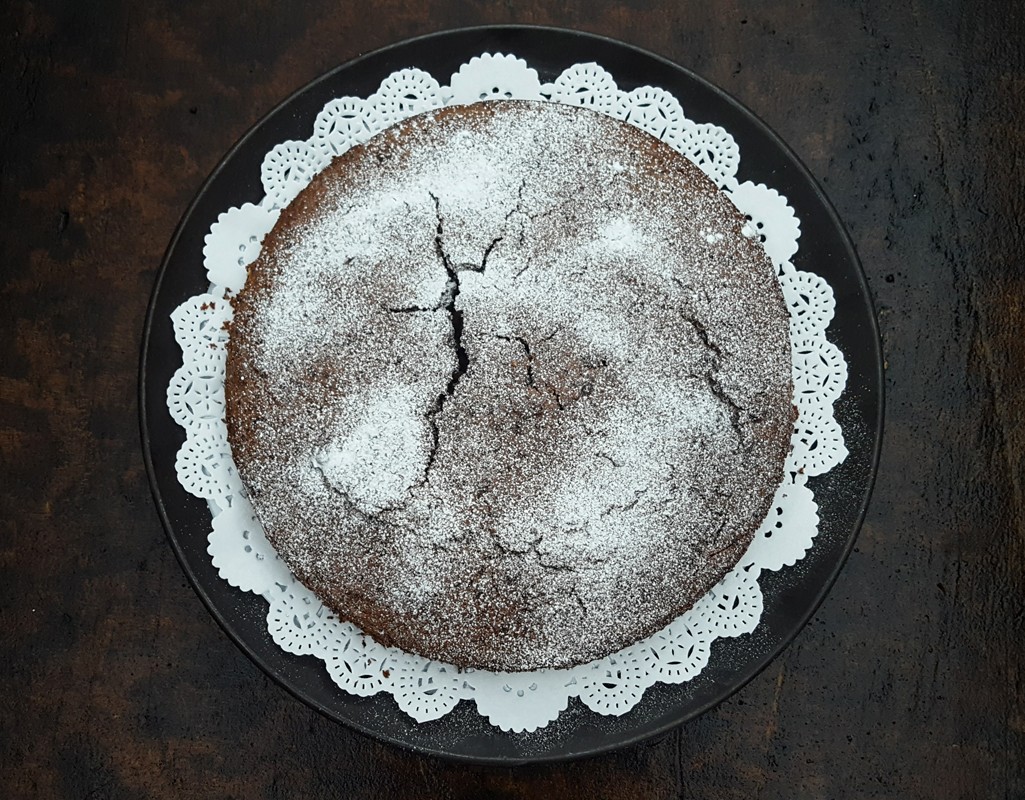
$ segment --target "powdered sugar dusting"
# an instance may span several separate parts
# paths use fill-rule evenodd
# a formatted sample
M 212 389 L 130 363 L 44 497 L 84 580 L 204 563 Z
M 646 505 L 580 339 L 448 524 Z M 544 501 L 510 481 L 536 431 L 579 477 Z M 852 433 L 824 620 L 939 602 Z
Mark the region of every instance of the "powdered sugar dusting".
M 594 113 L 549 104 L 495 103 L 433 113 L 405 122 L 346 155 L 299 196 L 271 237 L 239 300 L 229 350 L 229 413 L 236 459 L 267 533 L 292 568 L 342 614 L 388 642 L 457 664 L 516 670 L 583 662 L 625 646 L 678 615 L 734 564 L 772 497 L 789 433 L 790 370 L 786 315 L 770 263 L 742 230 L 746 222 L 695 168 L 636 129 Z
M 373 400 L 363 409 L 359 422 L 349 429 L 336 430 L 336 437 L 323 448 L 313 452 L 313 463 L 334 490 L 342 493 L 363 513 L 373 513 L 402 504 L 423 472 L 426 460 L 425 444 L 429 438 L 427 422 L 401 385 L 389 394 Z

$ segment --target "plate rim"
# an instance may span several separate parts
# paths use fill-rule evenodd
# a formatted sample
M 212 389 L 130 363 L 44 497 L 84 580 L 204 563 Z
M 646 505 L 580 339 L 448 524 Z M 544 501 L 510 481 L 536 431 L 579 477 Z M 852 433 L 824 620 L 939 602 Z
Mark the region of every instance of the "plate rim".
M 862 529 L 877 479 L 885 422 L 885 384 L 882 347 L 877 312 L 864 270 L 850 236 L 837 211 L 810 170 L 784 140 L 751 109 L 711 81 L 672 60 L 641 47 L 605 35 L 563 27 L 515 24 L 511 25 L 483 25 L 443 29 L 401 40 L 351 58 L 297 88 L 256 120 L 223 155 L 195 193 L 178 222 L 161 259 L 146 309 L 139 358 L 138 390 L 140 442 L 150 488 L 164 532 L 192 588 L 228 638 L 271 679 L 297 699 L 328 718 L 392 746 L 449 761 L 482 765 L 518 765 L 532 763 L 558 763 L 601 755 L 667 734 L 724 702 L 757 677 L 791 645 L 823 603 L 847 561 Z M 650 730 L 621 737 L 588 750 L 515 756 L 500 754 L 488 757 L 441 750 L 410 742 L 365 725 L 357 718 L 343 718 L 315 698 L 304 695 L 266 662 L 230 625 L 196 576 L 175 533 L 159 487 L 150 444 L 150 426 L 147 413 L 148 354 L 156 318 L 156 308 L 172 256 L 193 213 L 223 170 L 263 125 L 305 93 L 358 64 L 425 41 L 455 36 L 492 35 L 504 31 L 570 36 L 630 51 L 636 56 L 651 59 L 697 83 L 745 117 L 797 168 L 800 178 L 805 182 L 840 236 L 843 259 L 853 266 L 852 273 L 868 312 L 873 368 L 868 380 L 878 396 L 874 439 L 871 444 L 868 477 L 843 548 L 827 577 L 803 612 L 795 617 L 791 633 L 772 645 L 757 661 L 751 674 L 675 719 Z

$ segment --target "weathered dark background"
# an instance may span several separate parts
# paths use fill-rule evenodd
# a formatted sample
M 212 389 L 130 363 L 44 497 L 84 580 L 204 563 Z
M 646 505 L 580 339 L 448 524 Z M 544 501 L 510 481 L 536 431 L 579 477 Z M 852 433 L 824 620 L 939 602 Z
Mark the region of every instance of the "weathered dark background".
M 0 9 L 0 621 L 0 797 L 217 797 L 672 798 L 1025 798 L 1025 569 L 1025 58 L 1023 12 L 1015 2 L 656 2 L 617 0 L 505 3 L 416 0 L 352 3 L 18 2 Z M 358 53 L 427 31 L 488 22 L 542 23 L 599 32 L 647 47 L 703 74 L 753 108 L 795 148 L 836 204 L 860 251 L 879 311 L 887 369 L 888 419 L 879 484 L 857 549 L 820 612 L 783 656 L 733 700 L 660 741 L 587 762 L 512 770 L 469 768 L 408 755 L 324 720 L 276 687 L 226 639 L 186 583 L 152 507 L 137 435 L 136 366 L 144 309 L 164 247 L 194 192 L 237 136 L 292 90 Z

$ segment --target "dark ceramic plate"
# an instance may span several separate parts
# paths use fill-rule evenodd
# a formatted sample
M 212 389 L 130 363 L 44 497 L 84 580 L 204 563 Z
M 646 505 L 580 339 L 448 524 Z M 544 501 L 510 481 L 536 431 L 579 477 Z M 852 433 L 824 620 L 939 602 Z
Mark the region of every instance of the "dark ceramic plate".
M 457 30 L 410 40 L 361 57 L 330 72 L 294 94 L 253 127 L 224 157 L 187 211 L 168 248 L 152 296 L 143 339 L 140 373 L 140 403 L 143 448 L 155 500 L 172 546 L 197 593 L 233 641 L 266 672 L 301 700 L 332 718 L 372 736 L 422 752 L 483 764 L 562 760 L 611 750 L 664 732 L 710 709 L 746 684 L 792 640 L 819 605 L 849 553 L 865 513 L 877 465 L 882 429 L 882 366 L 878 333 L 866 283 L 852 245 L 830 204 L 805 167 L 771 130 L 738 102 L 698 76 L 655 55 L 612 40 L 571 31 L 517 26 Z M 685 685 L 654 685 L 630 713 L 609 719 L 589 711 L 575 699 L 557 720 L 536 734 L 510 734 L 493 727 L 466 701 L 440 720 L 419 725 L 400 710 L 389 694 L 359 699 L 334 686 L 320 660 L 288 654 L 272 643 L 265 626 L 266 602 L 260 597 L 234 589 L 219 578 L 206 551 L 210 519 L 206 503 L 186 493 L 176 480 L 175 457 L 185 435 L 168 414 L 165 390 L 183 356 L 173 337 L 170 314 L 178 304 L 207 287 L 202 261 L 203 238 L 221 211 L 261 199 L 260 166 L 265 153 L 282 141 L 309 137 L 316 115 L 329 100 L 342 95 L 368 96 L 389 73 L 408 66 L 422 67 L 444 83 L 461 64 L 484 51 L 513 53 L 527 60 L 548 82 L 573 63 L 595 61 L 610 71 L 623 90 L 653 84 L 676 95 L 693 121 L 716 123 L 731 132 L 742 150 L 739 178 L 773 186 L 787 196 L 802 222 L 802 235 L 794 266 L 824 275 L 836 293 L 836 315 L 827 333 L 848 358 L 848 387 L 835 407 L 850 453 L 844 463 L 809 483 L 820 506 L 820 532 L 812 549 L 796 568 L 762 574 L 765 613 L 753 634 L 715 642 L 707 668 Z

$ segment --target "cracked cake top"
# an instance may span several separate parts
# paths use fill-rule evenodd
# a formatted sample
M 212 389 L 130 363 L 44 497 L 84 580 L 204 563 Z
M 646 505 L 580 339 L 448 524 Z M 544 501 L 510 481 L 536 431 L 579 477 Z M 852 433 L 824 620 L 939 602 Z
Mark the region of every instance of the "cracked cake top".
M 226 378 L 227 423 L 234 459 L 268 537 L 289 567 L 337 613 L 383 642 L 455 665 L 505 670 L 568 666 L 601 657 L 649 635 L 683 612 L 735 565 L 767 512 L 781 475 L 793 420 L 788 318 L 773 267 L 731 202 L 693 164 L 647 133 L 596 112 L 549 103 L 495 101 L 438 110 L 404 121 L 335 159 L 281 214 L 233 305 Z

